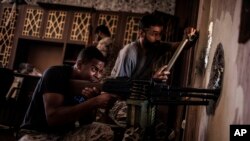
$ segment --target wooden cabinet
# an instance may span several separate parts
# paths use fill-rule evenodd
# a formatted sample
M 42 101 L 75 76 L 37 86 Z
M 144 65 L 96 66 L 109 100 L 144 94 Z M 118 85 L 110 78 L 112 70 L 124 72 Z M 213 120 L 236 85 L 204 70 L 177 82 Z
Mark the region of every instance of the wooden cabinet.
M 85 44 L 85 45 L 88 44 L 90 37 L 91 34 L 90 29 L 92 22 L 92 13 L 90 12 L 85 12 L 77 11 L 72 13 L 72 20 L 70 24 L 69 29 L 68 42 L 72 43 Z
M 44 40 L 42 39 L 53 40 L 62 40 L 66 38 L 65 29 L 66 31 L 66 21 L 67 23 L 69 17 L 66 10 L 48 10 L 38 7 L 30 6 L 26 6 L 24 10 L 24 18 L 22 21 L 22 29 L 20 37 L 35 38 Z
M 42 72 L 50 66 L 64 64 L 73 65 L 80 50 L 85 47 L 92 44 L 94 36 L 94 30 L 98 25 L 105 24 L 110 30 L 114 43 L 112 51 L 116 53 L 123 47 L 123 45 L 137 38 L 138 24 L 140 18 L 142 14 L 131 14 L 119 12 L 99 11 L 91 9 L 78 8 L 74 7 L 73 8 L 57 6 L 47 7 L 25 5 L 19 9 L 22 11 L 19 20 L 19 31 L 16 39 L 15 54 L 13 64 L 11 65 L 13 69 L 18 69 L 21 63 L 28 63 L 32 65 Z M 123 25 L 127 22 L 126 26 Z
M 31 7 L 25 7 L 24 11 L 23 20 L 21 21 L 23 26 L 21 28 L 21 33 L 20 37 L 34 38 L 41 39 L 43 35 L 42 30 L 43 26 L 45 22 L 45 10 L 41 9 L 43 8 Z
M 0 6 L 1 10 L 0 37 L 0 45 L 1 49 L 0 56 L 0 63 L 3 65 L 13 69 L 18 69 L 21 63 L 27 63 L 31 64 L 42 72 L 47 68 L 53 65 L 58 65 L 67 64 L 72 65 L 76 59 L 78 52 L 83 48 L 92 44 L 94 37 L 94 30 L 98 25 L 105 24 L 110 30 L 114 42 L 112 48 L 113 54 L 117 55 L 120 49 L 126 44 L 130 43 L 138 38 L 139 22 L 143 14 L 123 12 L 100 11 L 90 8 L 75 7 L 69 6 L 51 5 L 41 6 L 24 5 L 17 7 L 17 11 L 13 13 L 11 19 L 8 17 L 11 10 L 11 5 L 4 4 Z M 165 36 L 168 37 L 174 35 L 175 28 L 173 28 L 175 23 L 171 21 L 178 21 L 172 16 L 168 16 L 166 22 L 167 26 Z M 173 41 L 173 38 L 167 38 L 167 40 Z M 9 22 L 8 26 L 6 27 L 7 22 Z M 2 51 L 4 47 L 5 51 Z
M 42 72 L 49 67 L 55 65 L 60 65 L 64 63 L 64 59 L 65 49 L 67 42 L 68 34 L 68 27 L 70 20 L 70 13 L 63 9 L 53 9 L 51 8 L 47 9 L 37 6 L 32 6 L 26 5 L 20 10 L 24 11 L 22 17 L 20 20 L 20 32 L 16 34 L 18 34 L 16 48 L 15 53 L 15 59 L 13 65 L 13 69 L 18 70 L 21 63 L 29 63 Z
M 5 5 L 1 4 L 0 7 L 0 67 L 8 67 L 8 64 L 10 60 L 12 53 L 12 49 L 14 45 L 14 38 L 16 29 L 18 13 L 17 14 L 16 10 L 13 10 L 11 5 Z
M 32 65 L 36 68 L 42 72 L 47 68 L 54 65 L 60 65 L 64 62 L 62 60 L 64 49 L 64 43 L 58 42 L 42 41 L 38 40 L 28 39 L 19 38 L 18 40 L 18 44 L 16 49 L 16 53 L 13 69 L 18 70 L 20 66 L 21 63 L 27 63 Z

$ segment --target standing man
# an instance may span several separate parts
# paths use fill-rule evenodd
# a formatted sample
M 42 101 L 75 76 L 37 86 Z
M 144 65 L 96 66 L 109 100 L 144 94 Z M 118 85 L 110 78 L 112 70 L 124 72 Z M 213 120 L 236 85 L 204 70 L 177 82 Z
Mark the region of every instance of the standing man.
M 95 47 L 88 47 L 81 51 L 74 66 L 53 66 L 47 69 L 39 81 L 34 92 L 32 99 L 27 111 L 23 122 L 21 126 L 21 134 L 25 136 L 20 137 L 20 141 L 38 140 L 41 141 L 55 140 L 78 141 L 95 141 L 99 140 L 112 141 L 113 137 L 113 131 L 107 126 L 103 124 L 91 123 L 90 119 L 93 112 L 98 108 L 105 108 L 110 106 L 114 100 L 114 97 L 104 92 L 100 94 L 94 89 L 85 89 L 82 94 L 85 100 L 84 102 L 80 103 L 76 101 L 70 89 L 70 80 L 72 79 L 87 80 L 93 82 L 97 82 L 101 79 L 106 60 L 100 51 Z M 84 118 L 87 124 L 83 125 L 77 127 L 75 123 L 80 120 L 83 122 Z
M 118 56 L 114 67 L 111 73 L 111 76 L 116 77 L 124 77 L 124 76 L 136 79 L 149 79 L 153 77 L 163 79 L 167 79 L 167 75 L 170 72 L 164 72 L 160 74 L 155 72 L 157 68 L 153 68 L 154 63 L 162 56 L 167 52 L 175 49 L 178 47 L 178 43 L 162 43 L 161 40 L 163 27 L 164 23 L 157 15 L 153 14 L 150 14 L 143 16 L 139 24 L 139 38 L 135 41 L 131 43 L 126 45 L 125 47 L 121 49 Z M 186 28 L 185 31 L 184 36 L 190 36 L 192 35 L 197 31 L 193 28 Z M 168 66 L 163 66 L 166 67 Z
M 111 52 L 112 41 L 111 34 L 107 26 L 103 25 L 99 25 L 99 27 L 98 25 L 95 31 L 95 39 L 94 44 L 96 44 L 96 47 L 102 52 L 105 57 L 109 56 Z
M 139 24 L 139 38 L 135 41 L 127 45 L 123 48 L 120 51 L 112 71 L 111 74 L 112 77 L 128 77 L 132 79 L 158 79 L 164 81 L 166 81 L 170 72 L 166 71 L 167 66 L 163 66 L 160 68 L 155 68 L 155 65 L 159 59 L 167 53 L 165 52 L 171 51 L 177 48 L 179 43 L 162 43 L 161 40 L 163 29 L 164 23 L 158 15 L 153 13 L 143 16 Z M 124 121 L 127 117 L 127 106 L 125 101 L 117 101 L 111 111 L 110 115 L 118 125 L 126 126 Z M 196 31 L 193 27 L 185 29 L 184 37 L 194 35 Z
M 99 25 L 95 30 L 95 41 L 92 43 L 96 44 L 96 46 L 102 53 L 107 59 L 107 62 L 104 73 L 104 77 L 102 78 L 105 78 L 110 75 L 112 69 L 115 61 L 115 52 L 116 52 L 113 47 L 113 41 L 111 37 L 111 34 L 109 28 L 105 25 Z

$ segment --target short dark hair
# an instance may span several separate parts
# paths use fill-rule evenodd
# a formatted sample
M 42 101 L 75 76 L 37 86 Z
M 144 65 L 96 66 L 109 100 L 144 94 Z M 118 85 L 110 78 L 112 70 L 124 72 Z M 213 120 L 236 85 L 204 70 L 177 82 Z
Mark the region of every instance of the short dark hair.
M 106 25 L 102 24 L 102 25 L 97 26 L 95 32 L 95 33 L 99 33 L 100 32 L 108 36 L 111 36 L 111 34 L 108 27 Z
M 150 26 L 164 26 L 164 22 L 163 21 L 160 17 L 153 13 L 145 15 L 141 18 L 141 19 L 139 23 L 139 28 L 142 29 L 150 28 Z
M 91 61 L 92 59 L 96 59 L 101 61 L 105 63 L 107 62 L 105 61 L 107 61 L 105 56 L 94 46 L 90 46 L 88 47 L 87 47 L 81 50 L 79 54 L 78 53 L 77 61 L 81 60 L 83 63 L 87 63 Z

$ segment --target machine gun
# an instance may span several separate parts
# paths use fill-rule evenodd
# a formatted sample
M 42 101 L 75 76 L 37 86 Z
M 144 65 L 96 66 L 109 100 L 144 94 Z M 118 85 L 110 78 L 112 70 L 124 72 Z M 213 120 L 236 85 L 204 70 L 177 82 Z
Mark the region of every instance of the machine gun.
M 132 80 L 128 78 L 114 78 L 112 79 L 106 79 L 103 84 L 102 87 L 102 91 L 104 91 L 118 95 L 120 97 L 132 99 L 136 99 L 147 100 L 151 103 L 153 104 L 160 105 L 164 104 L 165 105 L 169 104 L 186 105 L 208 105 L 209 103 L 208 99 L 210 99 L 216 101 L 218 98 L 220 94 L 220 89 L 210 89 L 188 88 L 184 88 L 172 86 L 167 85 L 166 83 L 152 80 Z
M 150 103 L 158 105 L 176 104 L 179 105 L 208 105 L 209 103 L 208 99 L 211 99 L 215 101 L 218 99 L 220 93 L 220 89 L 210 89 L 188 88 L 184 88 L 172 86 L 167 85 L 166 83 L 152 80 L 133 80 L 126 77 L 120 77 L 116 78 L 111 78 L 105 79 L 103 83 L 91 83 L 87 81 L 75 80 L 71 80 L 71 91 L 77 95 L 80 95 L 82 90 L 86 87 L 95 87 L 100 90 L 103 91 L 114 94 L 123 99 L 128 99 L 148 100 Z

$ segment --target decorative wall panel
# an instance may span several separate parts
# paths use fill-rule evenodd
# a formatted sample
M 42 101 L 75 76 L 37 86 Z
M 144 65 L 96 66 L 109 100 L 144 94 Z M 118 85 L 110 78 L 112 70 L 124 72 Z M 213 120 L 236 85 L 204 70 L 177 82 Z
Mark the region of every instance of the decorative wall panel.
M 28 9 L 27 8 L 25 18 L 24 20 L 24 24 L 23 28 L 22 35 L 29 36 L 40 37 L 40 33 L 42 22 L 44 11 L 39 9 Z
M 213 89 L 222 89 L 223 76 L 224 72 L 225 65 L 224 52 L 223 47 L 221 43 L 219 43 L 215 52 L 211 68 L 211 72 L 209 81 L 208 88 Z M 214 101 L 215 100 L 209 100 L 209 104 L 210 103 L 207 107 L 207 114 L 214 114 L 217 102 L 216 104 Z
M 63 38 L 64 28 L 66 20 L 66 12 L 64 11 L 49 11 L 47 23 L 46 27 L 45 36 L 44 36 L 45 38 L 56 39 L 61 39 Z
M 13 46 L 13 41 L 15 28 L 16 24 L 17 16 L 17 12 L 10 7 L 7 7 L 3 9 L 2 17 L 0 19 L 0 66 L 4 67 L 8 67 L 7 66 L 9 62 L 9 59 L 11 55 L 11 51 Z
M 77 12 L 73 14 L 75 15 L 74 16 L 71 30 L 70 39 L 70 40 L 77 41 L 83 41 L 86 45 L 88 42 L 89 36 L 90 32 L 89 34 L 89 28 L 91 20 L 91 14 L 89 13 L 84 13 Z

